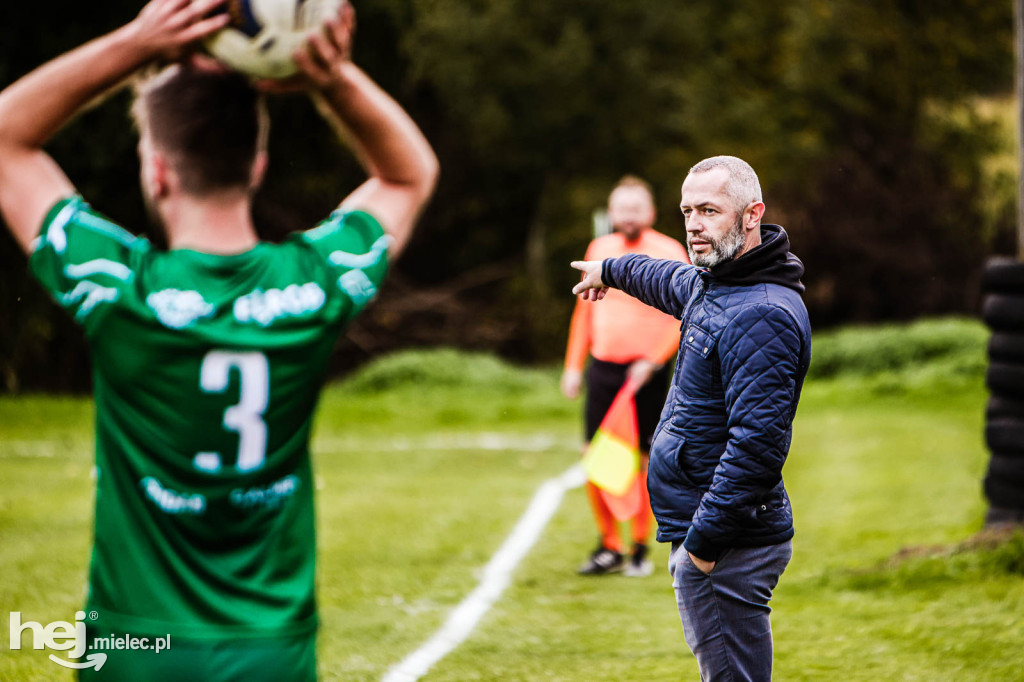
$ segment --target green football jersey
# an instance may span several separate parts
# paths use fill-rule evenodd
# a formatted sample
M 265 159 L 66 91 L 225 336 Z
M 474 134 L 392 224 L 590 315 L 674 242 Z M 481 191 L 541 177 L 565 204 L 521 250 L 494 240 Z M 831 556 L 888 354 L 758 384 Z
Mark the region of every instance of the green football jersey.
M 183 249 L 162 251 L 109 222 L 77 197 L 61 201 L 49 212 L 29 261 L 34 275 L 84 328 L 93 356 L 96 415 L 96 469 L 95 539 L 90 569 L 87 611 L 97 611 L 104 629 L 124 632 L 197 638 L 225 638 L 298 634 L 316 629 L 313 481 L 308 447 L 312 418 L 337 333 L 373 298 L 385 274 L 388 239 L 374 217 L 362 212 L 337 212 L 313 230 L 295 234 L 281 244 L 264 243 L 238 255 L 215 255 Z

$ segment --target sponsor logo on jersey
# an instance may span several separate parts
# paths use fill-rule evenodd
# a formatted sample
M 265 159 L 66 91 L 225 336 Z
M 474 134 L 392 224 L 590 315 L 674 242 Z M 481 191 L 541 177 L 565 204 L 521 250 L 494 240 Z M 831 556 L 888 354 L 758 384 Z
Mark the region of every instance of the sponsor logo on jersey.
M 144 477 L 141 482 L 143 488 L 150 499 L 165 512 L 171 514 L 202 514 L 206 507 L 206 498 L 199 494 L 187 494 L 164 488 L 159 481 L 151 477 Z
M 213 314 L 214 306 L 204 300 L 199 292 L 191 290 L 165 289 L 160 291 L 149 294 L 146 299 L 146 303 L 153 311 L 160 322 L 169 328 L 178 329 L 188 327 L 200 319 Z
M 258 507 L 273 509 L 279 507 L 297 491 L 301 482 L 297 476 L 289 475 L 265 487 L 237 488 L 231 491 L 229 497 L 232 504 L 243 509 Z
M 318 284 L 310 282 L 301 285 L 293 284 L 281 289 L 255 290 L 236 299 L 233 308 L 234 317 L 240 323 L 254 322 L 262 326 L 267 326 L 279 318 L 304 315 L 320 310 L 326 301 L 326 294 Z

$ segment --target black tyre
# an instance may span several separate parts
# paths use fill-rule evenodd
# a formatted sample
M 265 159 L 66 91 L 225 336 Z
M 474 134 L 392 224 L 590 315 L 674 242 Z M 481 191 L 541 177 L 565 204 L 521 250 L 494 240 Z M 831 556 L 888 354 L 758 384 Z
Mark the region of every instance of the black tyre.
M 986 421 L 989 422 L 1006 419 L 1013 420 L 1024 423 L 1024 400 L 1014 400 L 993 395 L 989 399 L 986 410 Z
M 1016 510 L 1024 509 L 1024 483 L 1012 483 L 991 475 L 985 478 L 983 486 L 985 495 L 993 507 Z
M 995 396 L 1018 401 L 1024 401 L 1024 365 L 998 362 L 991 362 L 986 374 L 986 385 Z
M 1008 455 L 996 454 L 990 459 L 987 477 L 994 477 L 1014 484 L 1018 484 L 1024 487 L 1024 457 Z
M 986 293 L 999 293 L 1024 295 L 1024 264 L 1011 257 L 994 257 L 987 262 L 982 275 L 982 291 Z
M 1021 460 L 1020 466 L 1024 472 L 1024 420 L 1018 420 L 1003 418 L 989 421 L 985 428 L 985 435 L 986 443 L 994 458 L 999 455 L 1016 456 Z
M 988 472 L 984 480 L 984 491 L 992 506 L 1014 509 L 1024 509 L 1024 458 L 999 455 L 994 455 L 990 461 Z
M 1024 332 L 1024 295 L 1015 295 L 994 293 L 984 296 L 982 312 L 983 318 L 987 325 L 993 330 L 1003 332 Z
M 988 349 L 988 356 L 992 361 L 1024 364 L 1024 333 L 994 332 L 989 340 Z

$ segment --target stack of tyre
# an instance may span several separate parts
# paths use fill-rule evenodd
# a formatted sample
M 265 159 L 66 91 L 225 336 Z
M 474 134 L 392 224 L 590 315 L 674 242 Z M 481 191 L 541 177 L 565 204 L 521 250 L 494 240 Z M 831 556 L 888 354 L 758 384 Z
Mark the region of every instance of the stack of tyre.
M 986 414 L 985 438 L 992 456 L 983 487 L 990 504 L 987 524 L 1024 523 L 1024 263 L 1008 258 L 995 258 L 987 263 L 982 279 L 984 320 L 992 332 L 988 350 L 989 364 L 986 380 L 990 393 Z

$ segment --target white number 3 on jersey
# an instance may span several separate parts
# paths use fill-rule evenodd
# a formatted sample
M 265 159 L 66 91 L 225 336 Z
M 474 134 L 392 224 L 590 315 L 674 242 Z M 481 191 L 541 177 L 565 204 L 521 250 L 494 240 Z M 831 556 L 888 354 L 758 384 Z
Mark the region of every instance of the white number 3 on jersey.
M 200 388 L 207 393 L 221 393 L 227 390 L 231 368 L 238 368 L 240 375 L 240 401 L 223 412 L 223 428 L 239 433 L 239 444 L 235 468 L 240 472 L 254 471 L 262 466 L 266 457 L 267 428 L 263 418 L 269 399 L 269 365 L 265 354 L 257 352 L 210 351 L 203 359 L 200 372 Z M 219 472 L 222 464 L 220 454 L 215 452 L 202 452 L 195 455 L 194 464 L 198 469 L 211 473 Z

